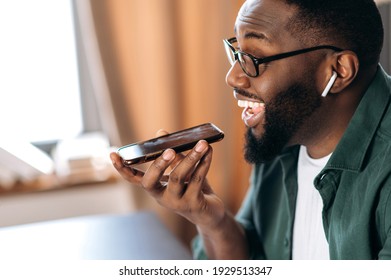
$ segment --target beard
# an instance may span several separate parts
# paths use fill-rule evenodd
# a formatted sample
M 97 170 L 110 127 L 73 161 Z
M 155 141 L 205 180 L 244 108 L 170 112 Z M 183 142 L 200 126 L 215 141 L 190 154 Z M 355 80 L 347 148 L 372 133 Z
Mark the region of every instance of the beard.
M 255 137 L 249 128 L 246 133 L 246 142 L 244 150 L 244 156 L 247 162 L 257 164 L 266 162 L 271 160 L 281 153 L 283 149 L 287 146 L 292 137 L 300 128 L 304 123 L 322 103 L 322 97 L 318 95 L 314 87 L 309 86 L 304 83 L 296 83 L 285 91 L 278 94 L 266 105 L 265 116 L 264 132 L 260 138 Z

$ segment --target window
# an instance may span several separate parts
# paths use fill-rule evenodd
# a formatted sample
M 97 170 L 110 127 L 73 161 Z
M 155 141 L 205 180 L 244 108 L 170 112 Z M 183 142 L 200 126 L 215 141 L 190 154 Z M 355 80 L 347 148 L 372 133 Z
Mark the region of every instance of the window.
M 83 130 L 83 123 L 81 109 L 78 68 L 74 24 L 71 0 L 14 0 L 10 1 L 0 1 L 0 31 L 1 37 L 0 60 L 0 123 L 1 135 L 11 139 L 21 139 L 31 142 L 46 142 L 75 136 Z

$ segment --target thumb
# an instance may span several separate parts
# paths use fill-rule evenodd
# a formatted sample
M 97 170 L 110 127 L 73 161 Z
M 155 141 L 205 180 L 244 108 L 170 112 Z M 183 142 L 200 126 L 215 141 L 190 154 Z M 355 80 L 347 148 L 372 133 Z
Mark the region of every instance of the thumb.
M 167 132 L 167 131 L 163 129 L 159 129 L 156 133 L 156 137 L 164 136 L 165 135 L 169 134 L 169 132 Z
M 175 167 L 184 157 L 184 155 L 180 154 L 176 154 L 175 158 L 171 164 L 170 163 L 170 167 L 171 169 L 175 168 Z M 163 129 L 159 129 L 156 133 L 156 137 L 160 137 L 166 135 L 170 134 L 169 133 L 169 132 Z

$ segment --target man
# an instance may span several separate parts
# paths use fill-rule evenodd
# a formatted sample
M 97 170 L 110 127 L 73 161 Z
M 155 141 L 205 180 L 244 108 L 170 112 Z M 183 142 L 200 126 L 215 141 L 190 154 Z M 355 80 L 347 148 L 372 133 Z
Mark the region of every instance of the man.
M 391 259 L 391 122 L 390 97 L 391 79 L 378 64 L 383 38 L 382 23 L 376 6 L 372 0 L 247 0 L 239 12 L 235 26 L 235 37 L 224 41 L 232 66 L 227 75 L 227 83 L 232 87 L 239 106 L 244 108 L 242 118 L 248 129 L 245 157 L 254 167 L 249 193 L 235 219 L 225 208 L 205 179 L 212 159 L 212 148 L 203 140 L 185 157 L 168 150 L 152 164 L 146 173 L 123 167 L 117 154 L 112 154 L 113 163 L 123 177 L 131 182 L 141 184 L 159 203 L 185 217 L 196 225 L 199 235 L 194 245 L 195 257 L 217 259 Z M 171 164 L 173 168 L 166 185 L 159 181 L 163 173 Z

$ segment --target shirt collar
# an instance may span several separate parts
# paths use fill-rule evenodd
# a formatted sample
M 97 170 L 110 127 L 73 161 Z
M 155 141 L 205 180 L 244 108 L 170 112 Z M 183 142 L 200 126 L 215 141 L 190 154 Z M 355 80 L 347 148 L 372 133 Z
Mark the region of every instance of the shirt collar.
M 347 170 L 355 172 L 359 172 L 361 170 L 365 156 L 372 139 L 376 132 L 382 119 L 384 112 L 389 104 L 391 84 L 390 83 L 390 78 L 379 64 L 378 70 L 373 81 L 362 98 L 343 136 L 332 155 L 326 166 L 326 169 L 334 169 Z

